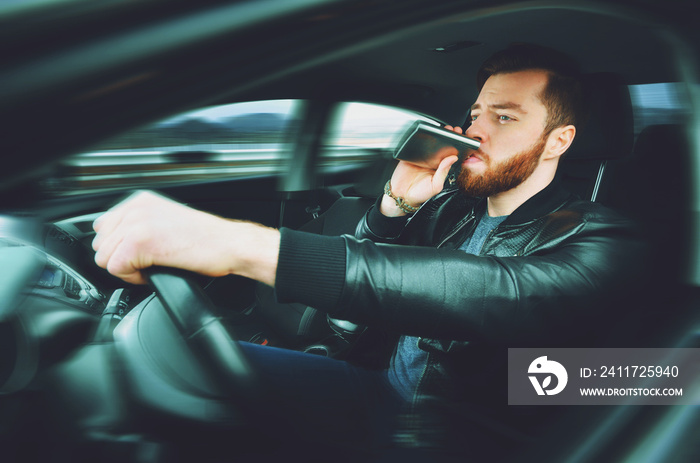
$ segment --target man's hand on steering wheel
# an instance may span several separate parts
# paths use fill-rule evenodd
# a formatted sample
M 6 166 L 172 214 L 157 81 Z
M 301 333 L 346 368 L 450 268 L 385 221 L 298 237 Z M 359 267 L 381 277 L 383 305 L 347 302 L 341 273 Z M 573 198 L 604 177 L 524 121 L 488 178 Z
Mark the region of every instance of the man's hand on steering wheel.
M 220 276 L 235 274 L 255 279 L 274 287 L 279 247 L 279 231 L 249 222 L 229 220 L 187 207 L 152 192 L 140 191 L 132 195 L 98 218 L 93 226 L 97 234 L 93 242 L 96 263 L 114 275 L 129 283 L 142 284 L 146 282 L 141 270 L 153 266 L 159 266 L 179 268 L 210 276 Z

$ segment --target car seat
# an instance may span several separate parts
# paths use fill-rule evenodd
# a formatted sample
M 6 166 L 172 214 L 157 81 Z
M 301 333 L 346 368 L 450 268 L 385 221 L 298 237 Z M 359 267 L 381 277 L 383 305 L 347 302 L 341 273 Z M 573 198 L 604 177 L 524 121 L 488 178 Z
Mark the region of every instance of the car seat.
M 649 254 L 647 282 L 640 282 L 640 288 L 645 288 L 642 301 L 635 301 L 638 305 L 633 321 L 638 325 L 646 343 L 663 342 L 663 330 L 678 332 L 676 321 L 687 315 L 679 313 L 683 294 L 683 278 L 688 267 L 689 252 L 691 240 L 691 204 L 690 143 L 686 130 L 682 125 L 649 125 L 638 136 L 632 156 L 616 167 L 609 204 L 636 222 L 640 234 L 648 244 Z
M 347 341 L 363 329 L 349 322 L 333 319 L 311 307 L 297 303 L 278 303 L 275 299 L 273 290 L 266 285 L 257 284 L 255 290 L 255 310 L 262 319 L 269 330 L 251 341 L 276 343 L 285 347 L 304 350 L 323 355 L 335 355 L 337 351 L 347 347 Z M 299 230 L 331 236 L 354 233 L 359 221 L 383 190 L 384 183 L 391 175 L 396 164 L 390 152 L 382 153 L 360 174 L 356 183 L 340 190 L 340 197 L 322 214 L 300 227 Z
M 587 117 L 579 129 L 573 144 L 561 160 L 557 175 L 571 192 L 584 199 L 606 203 L 610 192 L 612 173 L 615 163 L 631 155 L 634 141 L 634 123 L 630 96 L 628 88 L 617 75 L 610 73 L 587 74 L 583 80 L 583 87 L 586 104 Z

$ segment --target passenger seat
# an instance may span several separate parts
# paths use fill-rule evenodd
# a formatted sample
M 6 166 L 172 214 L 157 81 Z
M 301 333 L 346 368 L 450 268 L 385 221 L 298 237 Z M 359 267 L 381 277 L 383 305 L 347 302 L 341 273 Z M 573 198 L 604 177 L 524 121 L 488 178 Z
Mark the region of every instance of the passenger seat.
M 326 355 L 331 352 L 322 352 L 323 347 L 317 343 L 325 337 L 344 336 L 351 336 L 357 327 L 352 323 L 330 319 L 325 314 L 303 304 L 293 303 L 280 304 L 275 299 L 273 290 L 265 285 L 257 283 L 255 291 L 256 299 L 255 309 L 273 331 L 272 335 L 278 337 L 285 347 L 303 349 L 312 342 L 311 351 Z M 388 154 L 380 157 L 363 171 L 359 181 L 354 185 L 343 190 L 340 197 L 322 214 L 299 228 L 303 231 L 330 236 L 337 236 L 354 233 L 359 221 L 383 190 L 384 184 L 395 168 L 396 161 Z

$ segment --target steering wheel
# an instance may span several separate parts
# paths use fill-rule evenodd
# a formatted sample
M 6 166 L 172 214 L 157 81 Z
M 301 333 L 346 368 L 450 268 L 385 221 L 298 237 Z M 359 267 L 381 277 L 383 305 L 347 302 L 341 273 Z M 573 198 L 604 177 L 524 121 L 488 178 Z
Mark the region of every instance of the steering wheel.
M 239 398 L 255 399 L 258 391 L 255 373 L 243 351 L 215 314 L 216 310 L 213 304 L 198 285 L 194 284 L 186 271 L 162 267 L 153 267 L 143 271 L 147 280 L 170 318 L 200 364 L 205 373 L 216 387 L 226 396 Z

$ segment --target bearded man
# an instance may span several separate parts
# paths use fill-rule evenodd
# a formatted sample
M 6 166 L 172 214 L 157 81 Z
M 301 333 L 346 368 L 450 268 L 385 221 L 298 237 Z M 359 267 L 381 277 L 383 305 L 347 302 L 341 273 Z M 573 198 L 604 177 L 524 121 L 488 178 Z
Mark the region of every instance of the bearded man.
M 401 334 L 387 371 L 368 371 L 340 361 L 260 346 L 244 346 L 266 383 L 279 382 L 275 414 L 303 424 L 295 427 L 301 439 L 346 442 L 357 448 L 385 447 L 394 433 L 393 443 L 431 448 L 450 455 L 495 456 L 527 438 L 533 416 L 518 417 L 523 408 L 507 406 L 504 358 L 507 347 L 588 345 L 603 318 L 608 323 L 614 318 L 609 296 L 622 288 L 619 277 L 625 274 L 624 265 L 638 250 L 628 223 L 600 205 L 577 199 L 566 192 L 555 178 L 558 162 L 573 142 L 580 121 L 581 87 L 570 61 L 549 49 L 516 45 L 485 61 L 477 77 L 479 91 L 465 134 L 482 144 L 462 162 L 456 188 L 442 188 L 457 156 L 444 157 L 436 171 L 400 161 L 383 195 L 360 222 L 355 236 L 330 237 L 221 219 L 149 193 L 137 194 L 96 220 L 96 263 L 129 282 L 143 283 L 142 269 L 152 265 L 178 267 L 213 276 L 236 274 L 252 278 L 274 287 L 279 301 L 304 303 L 339 318 Z M 406 411 L 398 426 L 391 418 Z M 460 127 L 447 127 L 462 134 Z

